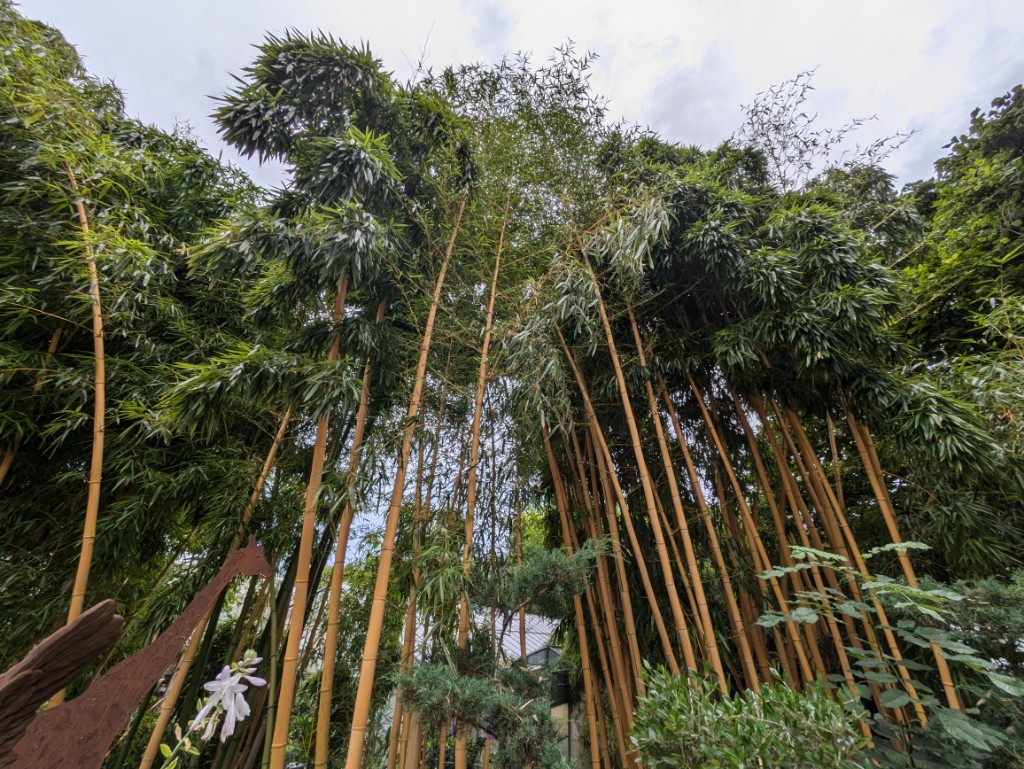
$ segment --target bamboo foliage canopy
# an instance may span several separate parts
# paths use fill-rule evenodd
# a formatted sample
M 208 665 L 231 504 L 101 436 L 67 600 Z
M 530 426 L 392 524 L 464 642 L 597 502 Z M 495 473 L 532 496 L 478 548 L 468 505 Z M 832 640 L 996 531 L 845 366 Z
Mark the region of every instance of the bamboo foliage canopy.
M 205 681 L 249 647 L 259 651 L 270 686 L 251 695 L 251 716 L 222 743 L 205 745 L 197 766 L 367 765 L 407 767 L 504 763 L 559 765 L 545 676 L 506 652 L 530 611 L 552 618 L 587 734 L 583 761 L 607 769 L 636 760 L 631 723 L 656 665 L 682 680 L 705 675 L 722 697 L 784 683 L 797 692 L 829 680 L 835 698 L 859 702 L 857 730 L 877 742 L 886 724 L 919 735 L 934 721 L 960 724 L 969 679 L 937 624 L 914 636 L 892 594 L 930 596 L 920 580 L 1004 576 L 1017 565 L 1024 527 L 1019 410 L 1020 348 L 1014 326 L 1015 224 L 997 240 L 983 280 L 957 281 L 948 268 L 967 164 L 1020 163 L 1000 134 L 1020 106 L 1012 95 L 957 144 L 934 189 L 902 194 L 870 155 L 847 162 L 798 155 L 814 126 L 771 133 L 763 101 L 740 138 L 709 151 L 669 144 L 649 132 L 613 122 L 587 82 L 591 59 L 566 47 L 538 66 L 523 56 L 396 81 L 368 51 L 320 34 L 269 35 L 213 115 L 224 138 L 243 154 L 283 164 L 283 186 L 260 192 L 190 141 L 126 119 L 115 89 L 90 78 L 62 37 L 1 4 L 3 92 L 0 422 L 0 611 L 11 631 L 0 646 L 0 668 L 19 659 L 79 596 L 88 606 L 113 596 L 128 624 L 107 665 L 143 647 L 165 627 L 250 531 L 263 543 L 276 575 L 273 583 L 239 583 L 205 615 L 170 677 L 109 756 L 110 766 L 154 766 L 176 723 L 186 729 Z M 998 368 L 1007 400 L 971 385 L 987 367 Z M 92 548 L 90 581 L 72 587 L 75 558 Z M 805 175 L 782 180 L 781 156 Z M 84 469 L 99 456 L 102 484 Z

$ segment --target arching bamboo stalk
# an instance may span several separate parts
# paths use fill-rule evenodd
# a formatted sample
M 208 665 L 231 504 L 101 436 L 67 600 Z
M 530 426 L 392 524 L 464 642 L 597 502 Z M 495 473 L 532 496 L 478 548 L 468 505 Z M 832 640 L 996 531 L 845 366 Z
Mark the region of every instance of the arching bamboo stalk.
M 422 529 L 426 524 L 432 510 L 434 481 L 437 475 L 437 463 L 440 456 L 441 430 L 443 426 L 449 388 L 442 387 L 433 438 L 430 443 L 433 447 L 430 462 L 430 469 L 426 476 L 426 493 L 423 494 L 425 447 L 421 445 L 416 471 L 416 484 L 413 513 L 414 517 L 413 534 L 414 562 L 418 562 Z M 419 716 L 412 710 L 399 710 L 402 692 L 398 691 L 395 698 L 395 714 L 401 713 L 398 756 L 400 769 L 425 766 L 425 757 L 422 753 L 422 743 L 425 738 L 421 728 Z M 413 570 L 413 579 L 409 595 L 400 663 L 402 673 L 409 675 L 412 671 L 416 640 L 416 618 L 418 607 L 421 568 L 418 564 Z M 424 623 L 422 647 L 425 651 L 429 633 L 429 616 Z M 452 363 L 451 349 L 444 366 L 444 375 L 442 379 L 446 380 Z
M 414 498 L 413 561 L 414 565 L 406 614 L 403 636 L 403 645 L 400 661 L 400 670 L 405 676 L 411 673 L 414 660 L 417 610 L 417 593 L 421 570 L 419 563 L 420 541 L 422 526 L 425 519 L 422 494 L 423 490 L 426 447 L 421 442 L 417 454 L 417 465 Z M 396 692 L 386 769 L 395 769 L 397 762 L 400 766 L 406 753 L 412 713 L 406 710 L 402 702 L 402 694 L 400 690 Z
M 728 569 L 720 547 L 718 536 L 708 508 L 699 477 L 674 406 L 663 377 L 659 373 L 659 380 L 662 390 L 662 396 L 682 453 L 689 478 L 692 492 L 707 533 L 713 556 L 722 584 L 727 611 L 737 645 L 741 664 L 748 687 L 756 691 L 760 690 L 758 676 L 753 664 L 753 657 L 739 610 Z
M 69 163 L 63 161 L 62 166 L 68 178 L 75 197 L 75 208 L 82 235 L 89 278 L 89 292 L 91 309 L 94 364 L 94 393 L 93 438 L 91 452 L 86 511 L 79 559 L 72 591 L 70 606 L 66 622 L 70 623 L 82 613 L 92 561 L 97 528 L 101 490 L 105 435 L 106 367 L 104 343 L 104 328 L 98 270 L 91 238 L 89 218 L 79 188 L 76 177 Z M 56 706 L 64 701 L 65 693 L 63 689 L 50 698 L 50 707 Z
M 825 550 L 813 520 L 800 493 L 794 476 L 760 398 L 752 395 L 751 401 L 765 434 L 783 484 L 783 493 L 796 521 L 795 529 L 803 547 Z M 813 584 L 795 585 L 796 591 L 813 590 L 823 597 L 823 605 L 828 609 L 832 608 L 826 587 L 837 592 L 843 592 L 834 570 L 820 567 L 812 561 L 810 573 Z M 869 649 L 877 660 L 883 660 L 881 647 L 869 618 L 865 612 L 860 612 L 860 620 Z M 850 644 L 857 649 L 864 649 L 863 644 L 852 617 L 845 613 L 841 613 L 841 620 Z M 870 683 L 872 694 L 879 709 L 888 712 L 881 704 L 881 691 L 877 684 Z M 806 622 L 802 623 L 810 644 L 814 642 Z M 895 714 L 897 720 L 906 721 L 902 711 L 897 710 Z M 836 645 L 842 649 L 842 639 L 837 635 Z M 806 571 L 797 571 L 796 575 L 806 577 Z M 845 649 L 839 655 L 842 660 Z M 834 619 L 833 611 L 828 614 Z
M 631 682 L 635 680 L 627 671 L 628 667 L 624 660 L 610 579 L 606 559 L 602 556 L 597 559 L 598 585 L 597 596 L 589 588 L 586 594 L 593 629 L 603 661 L 610 706 L 620 753 L 625 757 L 632 716 L 633 687 Z M 585 479 L 579 478 L 577 482 L 586 513 L 583 519 L 584 534 L 589 538 L 599 538 L 602 534 L 599 515 L 594 508 L 593 495 L 585 486 Z M 582 453 L 575 433 L 571 433 L 572 454 L 582 474 Z M 623 624 L 629 633 L 632 627 L 635 639 L 635 632 L 630 615 Z M 604 624 L 598 621 L 598 609 L 606 618 Z M 607 635 L 608 651 L 605 658 L 604 639 Z
M 603 625 L 598 621 L 598 604 L 599 598 L 595 598 L 593 588 L 588 588 L 584 593 L 591 625 L 597 645 L 598 657 L 604 682 L 618 749 L 618 755 L 626 758 L 630 719 L 622 713 L 624 709 L 631 714 L 632 693 L 621 654 L 617 654 L 617 634 L 614 630 L 614 622 L 608 622 Z M 597 711 L 598 725 L 602 732 L 602 740 L 607 748 L 607 736 L 604 732 L 604 718 L 599 690 L 594 685 L 594 701 Z M 615 639 L 617 657 L 611 658 L 606 650 L 603 629 L 610 639 Z M 579 549 L 579 542 L 570 524 L 565 531 L 574 552 Z M 598 557 L 598 581 L 607 581 L 607 572 L 603 558 Z M 584 518 L 585 536 L 593 538 L 595 532 L 590 528 L 591 520 Z M 572 480 L 577 485 L 579 497 L 587 495 L 578 476 Z M 607 763 L 609 759 L 605 754 L 602 758 Z M 579 448 L 578 441 L 573 441 L 574 446 Z M 590 510 L 591 506 L 589 501 L 586 506 Z M 570 469 L 574 463 L 568 462 Z
M 797 417 L 791 410 L 787 410 L 786 416 L 813 476 L 827 504 L 833 510 L 842 534 L 846 537 L 853 564 L 866 577 L 869 573 L 867 567 L 847 522 L 843 511 Z M 888 497 L 881 479 L 881 468 L 869 459 L 865 467 L 874 488 L 876 484 L 883 489 L 875 492 L 894 543 L 902 542 Z M 948 666 L 940 648 L 935 643 L 931 647 L 950 707 L 960 709 L 961 705 L 951 678 Z M 872 592 L 868 590 L 890 647 L 896 643 L 895 637 L 888 628 L 889 622 L 883 607 Z M 909 583 L 916 586 L 917 582 L 908 554 L 900 550 L 902 564 Z M 923 708 L 915 701 L 915 711 L 922 723 L 926 723 Z M 905 676 L 901 676 L 910 696 L 916 698 L 916 692 Z M 893 655 L 897 661 L 898 670 L 905 670 L 900 662 L 902 655 L 895 649 Z M 863 440 L 863 433 L 859 437 Z
M 831 415 L 826 412 L 826 426 L 829 438 L 833 464 L 833 472 L 835 483 L 835 490 L 837 498 L 841 507 L 846 508 L 842 481 L 841 466 L 835 428 Z
M 689 380 L 704 421 L 705 427 L 716 449 L 719 460 L 729 480 L 743 520 L 743 532 L 747 539 L 747 545 L 753 559 L 754 568 L 759 572 L 770 569 L 772 565 L 764 546 L 718 427 L 713 419 L 701 390 L 690 375 Z M 788 621 L 784 623 L 805 681 L 810 682 L 816 675 L 812 670 L 796 627 Z M 785 616 L 789 614 L 788 604 L 776 577 L 770 576 L 768 581 L 781 611 Z M 809 644 L 809 649 L 815 660 L 816 672 L 821 675 L 828 674 L 818 654 L 816 644 Z M 726 507 L 723 492 L 722 497 L 723 511 Z
M 382 544 L 361 667 L 346 760 L 345 769 L 359 769 L 362 759 L 383 622 L 387 601 L 387 592 L 406 474 L 427 366 L 437 311 L 446 276 L 467 201 L 463 194 L 437 278 L 425 327 L 403 435 L 401 451 L 397 465 Z M 271 765 L 271 769 L 283 769 L 283 744 L 279 763 Z
M 480 440 L 480 429 L 489 372 L 488 359 L 492 331 L 497 288 L 505 231 L 503 225 L 495 259 L 491 281 L 477 382 L 474 397 L 474 409 L 471 427 L 471 438 L 465 512 L 465 532 L 462 553 L 462 565 L 463 577 L 468 580 L 472 567 L 472 545 L 474 532 Z M 466 591 L 461 591 L 457 646 L 461 652 L 467 648 L 469 632 L 469 605 Z M 468 762 L 468 738 L 465 725 L 459 724 L 456 732 L 454 769 L 466 769 Z
M 635 625 L 618 528 L 615 516 L 607 469 L 595 444 L 599 443 L 599 436 L 595 435 L 595 426 L 590 420 L 586 439 L 591 465 L 595 470 L 591 477 L 594 484 L 602 489 L 603 493 L 595 490 L 593 497 L 595 504 L 603 506 L 612 550 L 612 559 L 615 565 L 618 588 L 618 592 L 612 592 L 610 578 L 607 582 L 609 587 L 608 601 L 608 618 L 616 617 L 614 595 L 618 595 L 621 610 L 624 622 L 633 681 L 633 691 L 641 694 L 644 690 L 641 660 Z M 600 513 L 595 509 L 595 526 L 600 527 Z M 626 709 L 631 713 L 632 707 L 631 697 Z
M 774 403 L 777 419 L 792 456 L 806 482 L 806 487 L 819 514 L 819 518 L 837 553 L 864 575 L 869 574 L 841 510 L 836 509 L 833 497 L 826 490 L 829 486 L 827 477 L 823 485 L 819 474 L 809 470 L 805 455 L 814 454 L 798 420 L 785 418 Z M 873 592 L 869 591 L 870 600 L 877 615 L 886 644 L 895 662 L 897 673 L 908 695 L 914 700 L 913 707 L 915 714 L 922 725 L 926 725 L 927 717 L 922 705 L 917 700 L 918 695 L 906 668 L 902 663 L 902 654 L 883 607 Z M 864 597 L 858 583 L 850 576 L 847 580 L 855 599 L 863 602 Z M 874 631 L 873 625 L 866 621 L 872 635 Z
M 605 625 L 595 624 L 595 633 L 601 634 L 603 629 L 607 632 L 609 653 L 613 666 L 612 670 L 618 681 L 618 687 L 615 691 L 616 699 L 622 704 L 624 712 L 631 713 L 633 693 L 632 677 L 626 674 L 627 667 L 618 630 L 620 626 L 616 619 L 611 579 L 606 558 L 600 555 L 597 559 L 598 585 L 597 595 L 593 596 L 596 606 L 600 606 L 608 621 Z M 586 463 L 575 430 L 568 433 L 571 445 L 566 444 L 566 451 L 572 458 L 571 467 L 575 467 L 578 496 L 582 500 L 585 513 L 582 521 L 585 535 L 590 538 L 598 538 L 603 535 L 600 512 L 597 508 L 598 489 L 599 485 L 596 472 L 589 473 L 590 489 L 587 482 Z M 623 624 L 627 632 L 632 632 L 635 640 L 635 630 L 631 613 Z M 589 456 L 594 453 L 588 430 L 586 437 L 586 448 Z M 593 469 L 593 464 L 588 465 Z
M 718 500 L 718 505 L 727 534 L 727 550 L 733 570 L 737 573 L 749 574 L 751 572 L 758 573 L 762 570 L 755 554 L 748 549 L 751 561 L 749 566 L 740 559 L 739 552 L 744 543 L 736 518 L 726 493 L 722 475 L 722 461 L 716 457 L 711 461 L 715 493 Z M 754 605 L 749 589 L 740 583 L 737 587 L 738 603 L 748 642 L 762 683 L 769 683 L 771 679 L 770 664 L 768 660 L 767 647 L 763 634 L 763 629 L 756 624 L 760 612 Z M 801 679 L 795 679 L 794 683 L 799 688 Z M 760 589 L 765 590 L 762 582 Z
M 680 670 L 674 658 L 668 633 L 657 602 L 657 597 L 629 514 L 629 510 L 610 459 L 610 452 L 597 424 L 591 426 L 592 443 L 594 447 L 599 478 L 602 491 L 599 498 L 604 504 L 605 520 L 612 543 L 612 552 L 617 572 L 621 610 L 626 621 L 634 673 L 635 690 L 638 695 L 645 692 L 641 661 L 633 611 L 616 513 L 616 502 L 627 531 L 634 559 L 669 669 L 676 675 Z
M 891 539 L 894 544 L 903 543 L 897 522 L 896 515 L 889 493 L 884 481 L 884 476 L 870 432 L 847 409 L 847 420 L 875 496 L 881 510 Z M 940 679 L 949 707 L 955 710 L 962 710 L 962 704 L 954 685 L 947 661 L 940 647 L 933 643 L 931 647 Z M 908 553 L 903 549 L 896 551 L 908 585 L 916 588 L 919 583 Z
M 584 694 L 590 738 L 590 756 L 592 769 L 599 769 L 600 763 L 597 740 L 596 710 L 594 702 L 595 693 L 591 675 L 589 648 L 585 623 L 580 596 L 575 593 L 573 597 L 582 673 L 584 681 Z M 568 513 L 568 504 L 559 469 L 546 429 L 542 428 L 542 435 L 549 466 L 553 481 L 565 547 L 570 558 L 574 553 L 570 532 Z
M 406 619 L 406 635 L 403 640 L 403 649 L 401 661 L 403 674 L 411 673 L 415 646 L 415 623 L 417 610 L 418 590 L 421 568 L 418 564 L 422 529 L 431 515 L 433 485 L 440 453 L 441 434 L 447 406 L 448 388 L 442 388 L 434 433 L 430 444 L 433 448 L 429 472 L 426 477 L 426 490 L 423 494 L 425 455 L 425 446 L 421 445 L 418 453 L 417 470 L 414 501 L 414 529 L 413 536 L 414 560 L 417 564 L 414 568 Z M 399 763 L 401 769 L 405 769 L 408 761 L 412 760 L 414 766 L 418 766 L 421 732 L 418 715 L 410 709 L 403 712 L 400 730 Z M 451 350 L 449 350 L 443 378 L 447 379 L 451 361 Z M 422 644 L 426 644 L 427 634 L 425 629 Z M 400 690 L 396 697 L 396 706 L 401 694 Z M 409 632 L 411 618 L 413 632 Z
M 317 511 L 324 467 L 330 416 L 328 409 L 317 421 L 310 475 L 307 485 L 294 591 L 271 743 L 270 769 L 283 769 L 292 707 L 294 699 L 305 611 L 308 595 L 311 561 Z M 332 327 L 336 328 L 343 318 L 349 275 L 347 269 L 339 283 L 331 316 Z M 335 333 L 327 358 L 328 362 L 337 362 L 340 350 L 340 337 Z
M 564 339 L 560 330 L 556 330 L 577 382 L 590 426 L 598 466 L 601 471 L 602 483 L 611 487 L 603 494 L 610 533 L 612 537 L 613 551 L 617 561 L 617 566 L 621 566 L 620 556 L 615 551 L 617 536 L 617 525 L 615 518 L 614 504 L 617 500 L 633 550 L 633 554 L 658 633 L 667 665 L 673 674 L 678 674 L 679 668 L 650 577 L 642 550 L 634 528 L 628 504 L 620 485 L 609 449 L 603 435 L 582 374 Z M 644 692 L 644 687 L 640 665 L 638 648 L 633 659 L 638 692 Z M 626 587 L 624 571 L 620 576 L 623 591 Z
M 705 641 L 709 664 L 718 677 L 722 692 L 728 692 L 728 685 L 717 642 L 700 571 L 685 515 L 675 471 L 650 377 L 645 377 L 645 388 L 665 473 L 678 529 L 682 539 L 692 586 Z M 641 366 L 646 370 L 647 364 L 643 344 L 632 307 L 628 312 Z
M 617 664 L 620 672 L 616 673 L 616 663 L 608 659 L 602 632 L 602 626 L 598 619 L 596 602 L 592 596 L 587 596 L 588 613 L 592 629 L 597 643 L 600 662 L 607 692 L 613 727 L 620 756 L 627 756 L 628 734 L 628 717 L 622 713 L 621 694 L 625 685 L 616 682 L 624 680 L 621 661 Z M 609 633 L 615 633 L 614 629 L 608 628 Z M 596 694 L 598 703 L 600 703 L 600 696 Z
M 628 729 L 626 725 L 628 720 L 622 713 L 622 702 L 630 696 L 627 690 L 629 678 L 622 672 L 624 668 L 621 659 L 617 661 L 611 658 L 606 646 L 605 634 L 617 634 L 613 628 L 602 624 L 598 619 L 598 599 L 593 594 L 592 590 L 588 589 L 584 596 L 591 628 L 597 645 L 599 663 L 608 696 L 609 706 L 619 754 L 625 757 L 626 751 Z M 595 686 L 595 699 L 600 712 L 598 722 L 603 724 L 603 709 L 600 704 L 600 695 Z
M 735 413 L 743 431 L 754 463 L 756 473 L 770 511 L 778 540 L 779 562 L 786 567 L 792 567 L 794 563 L 790 551 L 786 531 L 785 520 L 770 481 L 756 436 L 736 393 L 732 391 L 731 395 Z M 793 588 L 799 592 L 804 587 L 796 581 L 800 578 L 799 572 L 793 572 L 791 576 Z M 784 584 L 782 593 L 789 594 Z
M 788 567 L 794 565 L 785 536 L 783 519 L 773 492 L 755 435 L 737 395 L 732 393 L 734 410 L 743 430 L 754 461 L 756 471 L 780 538 L 780 559 L 782 564 Z M 825 617 L 844 679 L 851 696 L 859 698 L 860 694 L 852 673 L 852 667 L 837 623 L 833 613 L 828 610 Z M 819 573 L 814 568 L 817 590 L 824 600 L 826 609 L 831 608 L 831 603 L 825 590 Z M 858 719 L 858 725 L 864 737 L 870 739 L 871 733 L 863 719 Z M 788 598 L 783 591 L 782 597 L 776 596 L 780 603 L 784 600 L 788 603 Z M 761 548 L 766 561 L 771 565 L 762 542 Z M 801 534 L 806 535 L 801 526 Z
M 706 645 L 704 641 L 704 625 L 700 619 L 699 609 L 688 575 L 687 567 L 680 551 L 680 546 L 677 541 L 676 533 L 660 496 L 656 496 L 655 500 L 658 514 L 666 534 L 666 541 L 669 547 L 675 574 L 682 583 L 686 598 L 690 617 L 695 618 L 693 625 L 696 637 L 695 655 L 699 655 L 702 660 L 707 657 Z
M 355 479 L 359 469 L 368 413 L 371 378 L 371 362 L 368 355 L 365 363 L 354 431 L 348 465 L 348 487 L 346 491 L 344 508 L 340 519 L 330 583 L 328 593 L 328 616 L 324 636 L 324 646 L 317 714 L 317 722 L 314 757 L 314 769 L 323 769 L 327 766 L 330 730 L 330 718 L 336 660 L 341 598 L 348 539 L 354 514 Z M 387 298 L 382 298 L 378 304 L 375 320 L 377 326 L 383 321 L 387 306 Z
M 597 279 L 588 261 L 587 263 L 597 300 L 597 306 L 619 390 L 620 398 L 646 506 L 646 512 L 652 531 L 665 589 L 675 625 L 676 636 L 682 649 L 685 663 L 689 669 L 695 670 L 697 666 L 674 578 L 670 560 L 654 499 L 654 492 L 620 359 L 603 299 Z M 678 667 L 670 644 L 666 655 L 670 670 Z

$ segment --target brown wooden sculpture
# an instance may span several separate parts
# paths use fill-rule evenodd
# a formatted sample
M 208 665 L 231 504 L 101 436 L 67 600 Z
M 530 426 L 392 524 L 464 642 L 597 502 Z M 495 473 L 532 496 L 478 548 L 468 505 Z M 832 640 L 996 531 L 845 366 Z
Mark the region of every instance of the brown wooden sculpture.
M 17 721 L 16 717 L 8 719 L 0 699 L 0 767 L 7 765 L 14 769 L 99 769 L 113 742 L 125 726 L 132 712 L 174 661 L 197 624 L 236 575 L 272 577 L 272 572 L 261 548 L 251 538 L 248 546 L 231 554 L 213 581 L 197 595 L 175 622 L 147 647 L 113 667 L 73 700 L 33 717 L 5 761 L 4 752 L 8 724 Z M 43 700 L 74 677 L 87 663 L 67 657 L 69 644 L 66 639 L 55 645 L 51 643 L 58 635 L 77 637 L 70 624 L 35 648 L 24 661 L 0 678 L 1 683 L 13 675 L 32 657 L 32 667 L 51 672 L 60 671 L 60 684 L 43 673 L 48 685 L 35 687 L 42 693 L 31 702 L 19 697 L 18 705 L 22 713 L 32 714 Z M 114 636 L 121 631 L 119 621 Z
M 4 767 L 14 760 L 12 749 L 36 715 L 39 704 L 74 680 L 92 661 L 112 647 L 119 637 L 123 626 L 123 619 L 115 613 L 115 601 L 107 600 L 95 606 L 41 642 L 20 662 L 0 676 L 0 767 Z

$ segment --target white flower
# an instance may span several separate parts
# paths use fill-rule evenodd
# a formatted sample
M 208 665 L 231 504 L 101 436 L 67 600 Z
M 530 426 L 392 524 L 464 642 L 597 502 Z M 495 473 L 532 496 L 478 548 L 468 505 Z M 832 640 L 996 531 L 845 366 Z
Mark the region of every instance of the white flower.
M 265 686 L 267 682 L 263 679 L 252 675 L 256 670 L 258 664 L 262 661 L 262 657 L 257 657 L 252 650 L 247 650 L 241 661 L 235 665 L 235 669 L 240 673 L 242 678 L 248 681 L 254 686 Z
M 267 682 L 263 679 L 252 675 L 261 659 L 250 650 L 246 652 L 241 662 L 231 666 L 225 666 L 213 681 L 204 684 L 204 688 L 211 694 L 188 728 L 193 731 L 205 726 L 202 740 L 209 740 L 214 734 L 219 714 L 224 712 L 224 724 L 220 734 L 223 743 L 233 732 L 236 724 L 250 715 L 251 711 L 242 694 L 249 687 L 242 683 L 243 678 L 254 686 L 263 686 Z

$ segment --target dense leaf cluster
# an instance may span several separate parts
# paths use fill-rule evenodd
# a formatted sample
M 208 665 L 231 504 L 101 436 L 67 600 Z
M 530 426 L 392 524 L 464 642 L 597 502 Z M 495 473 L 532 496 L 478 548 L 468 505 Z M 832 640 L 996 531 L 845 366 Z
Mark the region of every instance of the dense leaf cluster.
M 724 769 L 740 769 L 754 765 L 808 769 L 839 766 L 843 769 L 862 769 L 869 764 L 862 752 L 864 747 L 843 704 L 837 701 L 822 686 L 813 686 L 799 694 L 780 681 L 764 687 L 759 695 L 749 691 L 732 696 L 722 696 L 713 677 L 675 678 L 662 669 L 647 669 L 648 692 L 639 702 L 633 725 L 633 740 L 645 766 L 657 769 L 720 767 Z

